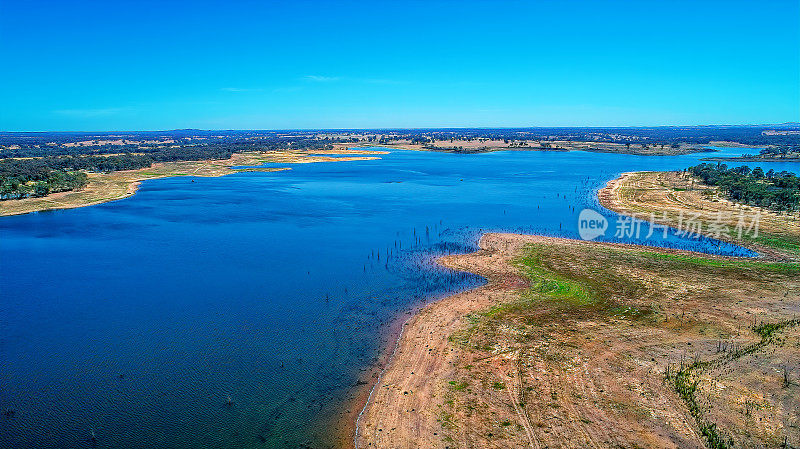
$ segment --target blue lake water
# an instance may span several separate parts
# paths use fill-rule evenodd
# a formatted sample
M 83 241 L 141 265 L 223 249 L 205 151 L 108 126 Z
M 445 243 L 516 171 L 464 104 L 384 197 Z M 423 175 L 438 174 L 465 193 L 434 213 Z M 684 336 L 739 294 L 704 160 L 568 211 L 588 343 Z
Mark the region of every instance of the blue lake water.
M 386 342 L 388 325 L 409 311 L 448 292 L 481 284 L 482 280 L 469 274 L 448 272 L 430 263 L 434 254 L 471 251 L 482 231 L 512 231 L 577 237 L 577 215 L 584 207 L 596 208 L 614 223 L 616 215 L 597 206 L 595 191 L 623 171 L 681 169 L 709 154 L 665 157 L 549 152 L 502 152 L 472 155 L 393 151 L 379 160 L 293 165 L 291 171 L 270 173 L 250 172 L 218 178 L 175 178 L 146 181 L 134 197 L 97 206 L 0 218 L 0 409 L 11 412 L 0 415 L 0 448 L 106 447 L 127 448 L 225 448 L 327 446 L 331 441 L 326 424 L 352 394 L 360 375 L 373 364 Z M 721 242 L 688 240 L 671 235 L 665 240 L 650 238 L 646 243 L 741 255 L 749 252 Z M 758 165 L 797 172 L 796 166 L 786 163 Z M 729 155 L 755 150 L 725 149 Z

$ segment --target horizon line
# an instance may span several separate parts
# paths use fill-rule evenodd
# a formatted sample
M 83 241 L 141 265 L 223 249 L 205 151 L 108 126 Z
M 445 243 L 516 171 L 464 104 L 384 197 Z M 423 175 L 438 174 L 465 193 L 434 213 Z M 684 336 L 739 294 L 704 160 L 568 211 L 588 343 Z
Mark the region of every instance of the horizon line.
M 400 131 L 405 130 L 409 131 L 432 130 L 483 130 L 502 129 L 506 130 L 547 129 L 637 129 L 660 128 L 696 128 L 727 127 L 731 128 L 740 127 L 771 127 L 778 126 L 789 127 L 793 126 L 800 127 L 800 122 L 793 121 L 778 123 L 713 124 L 675 125 L 616 125 L 612 126 L 592 125 L 570 125 L 548 126 L 539 125 L 529 126 L 473 126 L 391 127 L 317 128 L 212 128 L 205 129 L 201 128 L 185 128 L 140 130 L 122 129 L 100 131 L 96 130 L 76 130 L 4 131 L 0 130 L 0 134 L 33 134 L 56 133 L 79 133 L 83 134 L 100 133 L 148 133 L 190 131 L 213 132 L 257 132 L 302 131 L 308 132 L 357 131 Z

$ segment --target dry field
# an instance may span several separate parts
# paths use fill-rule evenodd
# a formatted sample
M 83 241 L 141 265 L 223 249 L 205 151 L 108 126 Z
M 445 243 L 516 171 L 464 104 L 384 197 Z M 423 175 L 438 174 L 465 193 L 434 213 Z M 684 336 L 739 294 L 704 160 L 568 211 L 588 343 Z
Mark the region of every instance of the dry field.
M 583 151 L 609 153 L 644 155 L 679 155 L 705 151 L 697 146 L 683 145 L 677 148 L 673 148 L 668 145 L 649 145 L 645 147 L 639 144 L 632 144 L 628 146 L 620 143 L 568 141 L 544 141 L 526 140 L 524 145 L 520 145 L 520 141 L 508 142 L 501 140 L 475 139 L 470 141 L 460 140 L 438 140 L 432 145 L 413 144 L 409 141 L 399 140 L 386 144 L 357 144 L 363 146 L 381 146 L 423 151 L 464 152 L 483 152 L 508 150 L 533 151 Z
M 175 142 L 173 139 L 149 140 L 137 140 L 118 139 L 114 140 L 88 140 L 84 141 L 63 143 L 63 147 L 87 147 L 109 145 L 119 145 L 117 146 L 130 145 L 155 144 L 171 144 Z M 54 141 L 47 145 L 57 145 Z
M 148 168 L 107 173 L 89 173 L 89 184 L 82 190 L 56 193 L 40 198 L 28 198 L 17 200 L 7 200 L 0 202 L 0 216 L 21 214 L 38 211 L 82 207 L 125 198 L 134 194 L 143 180 L 177 176 L 215 177 L 246 171 L 277 171 L 290 169 L 289 167 L 275 168 L 255 168 L 235 169 L 230 167 L 275 163 L 288 164 L 378 159 L 379 151 L 349 150 L 336 149 L 325 151 L 293 151 L 236 153 L 228 160 L 188 161 L 157 163 Z
M 487 286 L 448 297 L 426 307 L 406 324 L 395 353 L 358 422 L 358 448 L 585 448 L 589 447 L 624 448 L 781 447 L 800 445 L 800 325 L 800 268 L 797 264 L 720 258 L 685 252 L 522 235 L 486 234 L 477 253 L 442 258 L 444 265 L 481 274 L 489 280 Z
M 678 228 L 685 229 L 687 220 L 696 214 L 703 224 L 719 223 L 726 227 L 728 232 L 704 234 L 753 248 L 773 257 L 796 259 L 800 253 L 800 215 L 778 213 L 765 209 L 732 202 L 724 198 L 715 187 L 705 186 L 690 176 L 679 172 L 635 172 L 623 174 L 620 178 L 610 181 L 598 194 L 600 202 L 606 208 L 625 214 L 648 220 Z M 744 239 L 740 240 L 737 229 L 741 218 L 744 231 L 751 225 L 755 215 L 759 215 L 757 237 L 752 232 L 742 232 Z

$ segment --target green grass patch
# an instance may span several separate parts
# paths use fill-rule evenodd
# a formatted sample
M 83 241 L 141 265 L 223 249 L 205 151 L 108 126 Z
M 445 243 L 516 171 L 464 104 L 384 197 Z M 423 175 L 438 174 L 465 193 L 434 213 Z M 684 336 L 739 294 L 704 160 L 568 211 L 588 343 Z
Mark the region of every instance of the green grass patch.
M 786 328 L 794 326 L 800 324 L 800 319 L 796 319 L 775 323 L 766 323 L 753 327 L 753 331 L 763 338 L 763 340 L 771 340 L 775 333 L 781 331 Z
M 791 262 L 765 262 L 756 260 L 736 259 L 731 259 L 727 260 L 706 258 L 701 256 L 696 256 L 650 252 L 641 252 L 637 254 L 656 259 L 660 259 L 669 260 L 694 266 L 717 268 L 744 269 L 755 269 L 775 272 L 787 274 L 795 274 L 800 273 L 800 264 Z
M 465 390 L 468 386 L 469 384 L 466 382 L 449 381 L 450 389 L 454 391 L 461 391 Z
M 534 246 L 529 246 L 526 255 L 516 260 L 517 265 L 523 268 L 523 272 L 531 281 L 531 288 L 523 294 L 523 299 L 538 299 L 545 298 L 576 306 L 593 304 L 597 302 L 597 297 L 589 286 L 576 279 L 557 272 L 545 264 L 543 254 Z
M 759 234 L 758 238 L 746 234 L 744 237 L 748 240 L 761 245 L 778 249 L 786 250 L 796 254 L 800 253 L 800 243 L 796 239 L 792 239 L 787 237 L 768 234 Z
M 572 272 L 571 259 L 565 266 L 558 265 L 564 261 L 561 254 L 553 253 L 549 246 L 532 244 L 527 246 L 523 255 L 514 261 L 528 279 L 530 287 L 521 293 L 516 300 L 499 304 L 487 309 L 467 315 L 468 326 L 448 337 L 451 342 L 460 346 L 490 352 L 496 349 L 500 334 L 514 333 L 518 342 L 523 342 L 531 338 L 540 338 L 529 332 L 531 326 L 539 329 L 567 320 L 603 317 L 632 320 L 638 320 L 653 315 L 653 310 L 622 303 L 614 298 L 638 298 L 647 287 L 636 281 L 615 272 L 616 261 L 595 263 L 588 272 Z M 619 257 L 620 263 L 625 263 L 624 259 Z

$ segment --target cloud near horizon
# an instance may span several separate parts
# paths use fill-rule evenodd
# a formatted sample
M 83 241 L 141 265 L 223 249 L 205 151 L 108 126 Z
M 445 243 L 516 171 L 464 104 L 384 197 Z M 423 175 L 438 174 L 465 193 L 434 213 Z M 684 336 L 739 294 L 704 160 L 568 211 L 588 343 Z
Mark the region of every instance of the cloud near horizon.
M 261 88 L 249 88 L 229 87 L 224 87 L 219 90 L 226 92 L 242 93 L 245 92 L 256 92 L 264 90 Z
M 318 82 L 331 82 L 338 81 L 342 78 L 336 77 L 316 75 L 307 75 L 302 78 L 307 81 Z

